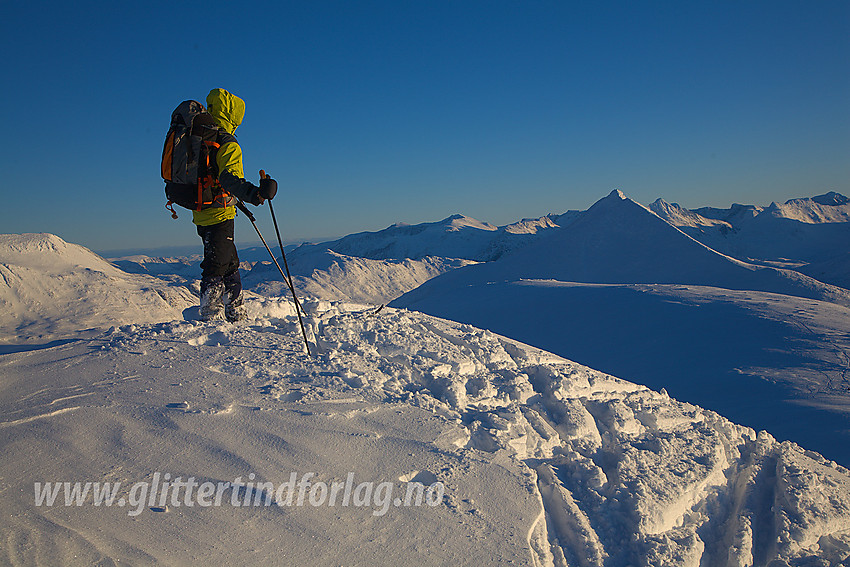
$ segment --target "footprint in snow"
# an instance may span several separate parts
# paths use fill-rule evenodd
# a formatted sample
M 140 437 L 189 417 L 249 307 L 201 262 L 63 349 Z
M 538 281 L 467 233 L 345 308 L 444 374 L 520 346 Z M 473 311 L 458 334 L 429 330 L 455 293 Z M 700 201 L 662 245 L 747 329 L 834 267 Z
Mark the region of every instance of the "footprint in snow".
M 222 331 L 216 331 L 208 335 L 201 335 L 197 337 L 189 339 L 187 343 L 193 346 L 201 346 L 205 345 L 218 346 L 231 344 L 229 339 Z
M 275 384 L 268 384 L 260 388 L 261 393 L 271 396 L 273 399 L 285 402 L 295 402 L 299 401 L 305 397 L 305 393 L 299 389 L 294 389 L 290 390 L 279 386 Z
M 413 482 L 422 484 L 426 486 L 432 485 L 438 480 L 436 475 L 426 470 L 419 471 L 414 471 L 399 477 L 399 481 L 409 483 Z

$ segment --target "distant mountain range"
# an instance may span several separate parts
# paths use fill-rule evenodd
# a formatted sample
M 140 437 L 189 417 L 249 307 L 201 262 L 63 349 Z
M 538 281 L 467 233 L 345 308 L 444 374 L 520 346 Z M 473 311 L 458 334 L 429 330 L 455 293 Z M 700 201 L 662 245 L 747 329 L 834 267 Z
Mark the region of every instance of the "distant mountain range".
M 588 209 L 527 219 L 500 227 L 459 214 L 434 222 L 411 225 L 399 223 L 375 232 L 362 232 L 318 244 L 304 244 L 286 253 L 299 286 L 308 294 L 325 299 L 348 299 L 362 302 L 385 303 L 440 274 L 471 263 L 500 262 L 531 246 L 525 260 L 515 258 L 510 263 L 539 275 L 583 282 L 699 283 L 736 289 L 747 288 L 843 301 L 844 291 L 833 286 L 850 289 L 850 252 L 844 243 L 850 242 L 850 199 L 836 192 L 764 206 L 734 204 L 729 209 L 705 208 L 690 210 L 660 199 L 645 208 L 617 190 Z M 114 260 L 122 269 L 135 273 L 147 273 L 176 280 L 197 278 L 199 257 L 172 259 L 135 256 Z M 276 269 L 266 258 L 265 249 L 240 250 L 247 287 L 264 293 L 284 289 Z M 540 243 L 553 238 L 552 245 Z
M 522 221 L 499 227 L 462 215 L 454 215 L 437 222 L 413 225 L 397 224 L 376 232 L 362 232 L 324 243 L 304 245 L 290 253 L 291 258 L 315 256 L 317 250 L 330 250 L 346 256 L 379 260 L 421 259 L 427 257 L 457 258 L 479 262 L 491 262 L 577 223 L 584 228 L 573 231 L 569 246 L 579 251 L 580 233 L 590 231 L 600 238 L 607 232 L 615 231 L 634 248 L 644 244 L 660 246 L 644 233 L 650 226 L 685 245 L 690 252 L 707 258 L 705 250 L 686 244 L 675 233 L 652 221 L 650 217 L 657 216 L 693 239 L 717 252 L 752 265 L 789 268 L 825 283 L 850 288 L 850 253 L 844 243 L 850 242 L 850 199 L 835 191 L 814 197 L 789 200 L 784 204 L 773 203 L 766 207 L 736 204 L 727 209 L 705 208 L 691 210 L 659 199 L 646 208 L 630 200 L 633 215 L 615 219 L 613 215 L 622 214 L 601 205 L 612 197 L 604 199 L 586 211 L 570 211 Z M 655 278 L 645 263 L 651 263 L 655 274 L 661 275 L 668 260 L 646 251 L 652 257 L 642 259 L 644 277 Z M 705 265 L 708 275 L 716 277 L 713 267 Z M 618 255 L 619 246 L 615 246 L 605 253 Z M 625 268 L 626 257 L 617 261 L 621 270 Z M 573 277 L 585 278 L 573 269 Z M 686 262 L 690 269 L 696 269 L 692 262 Z M 626 196 L 615 191 L 622 201 Z M 677 265 L 675 269 L 681 271 L 685 266 Z
M 721 239 L 722 232 L 700 232 L 705 227 L 727 226 L 726 234 L 740 234 L 732 224 L 718 225 L 698 214 L 656 201 L 656 209 L 668 212 L 667 219 L 627 197 L 620 191 L 614 191 L 562 227 L 537 236 L 536 241 L 493 262 L 469 267 L 431 280 L 410 294 L 406 300 L 432 293 L 437 287 L 482 284 L 487 281 L 504 281 L 524 279 L 550 279 L 569 282 L 600 283 L 692 284 L 739 290 L 763 291 L 830 301 L 850 306 L 850 292 L 789 269 L 744 261 L 717 251 L 704 242 L 706 233 Z M 754 212 L 752 221 L 764 226 L 763 234 L 775 227 L 777 250 L 785 241 L 790 249 L 794 243 L 799 250 L 808 242 L 804 239 L 782 239 L 786 216 L 775 216 L 784 210 L 772 206 L 759 213 Z M 796 205 L 789 206 L 796 217 L 810 218 L 818 212 Z M 793 220 L 807 227 L 832 227 L 850 229 L 850 222 L 809 224 Z M 810 201 L 817 210 L 823 206 Z M 764 214 L 768 220 L 757 221 Z
M 341 254 L 377 260 L 398 259 L 420 259 L 430 256 L 457 258 L 483 262 L 495 260 L 510 251 L 521 247 L 543 233 L 558 228 L 581 213 L 575 211 L 560 215 L 550 215 L 535 219 L 527 219 L 508 225 L 499 227 L 459 214 L 453 215 L 437 222 L 410 225 L 399 223 L 377 232 L 363 232 L 349 235 L 334 241 L 304 245 L 294 251 L 293 255 L 308 254 L 314 249 L 329 249 Z

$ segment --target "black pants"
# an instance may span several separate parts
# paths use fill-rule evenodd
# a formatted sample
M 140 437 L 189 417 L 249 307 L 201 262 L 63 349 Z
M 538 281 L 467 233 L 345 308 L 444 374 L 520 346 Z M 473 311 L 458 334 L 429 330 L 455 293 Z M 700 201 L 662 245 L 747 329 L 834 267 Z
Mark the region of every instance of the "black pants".
M 231 219 L 214 225 L 197 227 L 198 234 L 202 238 L 204 247 L 204 259 L 201 263 L 202 272 L 201 291 L 202 296 L 207 288 L 220 282 L 224 284 L 225 289 L 230 298 L 235 298 L 240 295 L 242 288 L 239 270 L 239 260 L 237 251 L 234 241 L 234 220 Z

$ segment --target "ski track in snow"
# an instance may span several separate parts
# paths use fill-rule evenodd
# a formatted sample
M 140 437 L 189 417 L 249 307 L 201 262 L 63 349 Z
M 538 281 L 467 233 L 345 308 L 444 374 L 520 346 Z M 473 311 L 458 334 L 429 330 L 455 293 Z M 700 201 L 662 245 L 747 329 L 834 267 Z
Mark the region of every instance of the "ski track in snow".
M 176 400 L 167 404 L 169 411 L 188 414 L 227 415 L 245 408 L 268 409 L 283 404 L 311 416 L 316 403 L 328 415 L 354 416 L 363 411 L 345 409 L 356 402 L 420 408 L 436 416 L 445 426 L 432 443 L 433 450 L 448 455 L 479 455 L 509 459 L 534 480 L 541 516 L 524 519 L 528 557 L 514 558 L 531 565 L 764 565 L 776 559 L 791 565 L 838 564 L 850 557 L 850 472 L 815 453 L 734 424 L 715 413 L 585 367 L 481 329 L 389 307 L 372 317 L 366 307 L 320 302 L 308 306 L 307 324 L 316 356 L 307 359 L 292 308 L 281 299 L 274 318 L 262 315 L 272 299 L 248 303 L 251 321 L 240 325 L 182 322 L 120 327 L 88 343 L 101 356 L 121 356 L 131 374 L 123 380 L 102 380 L 73 395 L 46 390 L 24 401 L 84 406 L 89 394 L 122 387 L 135 375 L 177 359 L 216 360 L 207 367 L 212 376 L 237 377 L 244 391 L 228 391 L 221 400 L 192 401 Z M 447 506 L 457 508 L 466 495 L 451 492 L 458 470 L 409 472 L 408 480 L 420 475 L 449 483 Z M 3 424 L 7 429 L 72 410 L 73 406 Z M 23 364 L 31 353 L 9 355 Z M 521 487 L 525 477 L 516 475 L 515 482 Z M 86 359 L 77 362 L 85 373 Z

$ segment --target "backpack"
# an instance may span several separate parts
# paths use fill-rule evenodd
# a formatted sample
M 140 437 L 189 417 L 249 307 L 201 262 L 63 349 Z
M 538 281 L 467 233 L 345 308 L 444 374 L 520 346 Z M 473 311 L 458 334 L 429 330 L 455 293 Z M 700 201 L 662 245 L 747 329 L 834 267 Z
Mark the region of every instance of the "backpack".
M 226 205 L 230 195 L 222 190 L 217 180 L 218 174 L 215 156 L 219 147 L 219 137 L 223 132 L 214 119 L 198 101 L 188 100 L 181 103 L 172 113 L 170 127 L 167 134 L 162 155 L 162 177 L 165 182 L 165 193 L 168 200 L 166 207 L 171 210 L 173 218 L 177 218 L 172 203 L 188 209 L 200 211 L 207 208 Z

